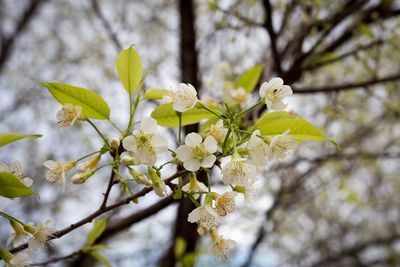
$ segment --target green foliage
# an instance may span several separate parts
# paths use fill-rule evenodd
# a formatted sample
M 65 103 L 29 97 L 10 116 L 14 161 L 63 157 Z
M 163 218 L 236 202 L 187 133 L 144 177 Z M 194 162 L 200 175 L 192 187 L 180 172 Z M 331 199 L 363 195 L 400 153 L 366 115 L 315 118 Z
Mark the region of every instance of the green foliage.
M 179 118 L 176 111 L 173 108 L 173 104 L 164 104 L 159 106 L 152 112 L 151 116 L 156 120 L 159 125 L 166 127 L 179 127 Z M 182 113 L 182 126 L 198 123 L 200 120 L 215 117 L 215 115 L 203 109 L 194 108 Z
M 72 104 L 81 107 L 84 115 L 89 118 L 104 120 L 105 119 L 109 119 L 110 115 L 110 109 L 108 105 L 102 97 L 93 91 L 83 88 L 65 84 L 54 82 L 48 83 L 41 83 L 53 96 L 60 104 Z
M 102 264 L 107 267 L 112 267 L 111 263 L 103 256 L 97 251 L 89 251 L 91 252 L 87 253 L 96 259 Z
M 29 138 L 39 138 L 43 136 L 40 134 L 26 134 L 15 132 L 9 132 L 7 133 L 0 133 L 0 147 L 4 146 L 8 144 L 22 139 Z
M 176 259 L 177 259 L 181 258 L 184 254 L 186 250 L 186 241 L 181 237 L 177 237 L 175 241 L 174 250 L 174 254 Z
M 286 112 L 271 112 L 264 115 L 256 121 L 254 128 L 259 129 L 262 134 L 269 136 L 273 136 L 284 133 L 286 130 L 290 129 L 290 135 L 300 140 L 308 140 L 323 141 L 327 140 L 336 145 L 335 142 L 327 138 L 320 130 L 316 128 L 310 123 L 306 120 L 302 118 L 292 115 Z
M 97 238 L 103 233 L 105 229 L 107 224 L 107 220 L 105 219 L 100 219 L 94 221 L 93 227 L 89 233 L 88 232 L 86 246 L 90 246 L 94 244 Z
M 151 100 L 152 99 L 157 100 L 162 99 L 164 95 L 168 93 L 169 91 L 165 89 L 151 88 L 150 88 L 146 90 L 144 95 L 145 99 Z
M 133 47 L 128 47 L 130 48 L 126 49 L 119 53 L 115 64 L 117 69 L 118 75 L 124 87 L 128 93 L 132 93 L 137 90 L 142 78 L 142 63 L 139 55 Z
M 2 196 L 8 198 L 24 197 L 29 196 L 37 194 L 33 191 L 19 180 L 18 178 L 13 175 L 9 173 L 4 172 L 0 172 L 0 196 Z
M 260 78 L 262 73 L 263 67 L 262 65 L 257 65 L 245 71 L 238 79 L 235 84 L 235 88 L 240 88 L 240 87 L 244 88 L 247 92 L 251 93 L 255 88 Z

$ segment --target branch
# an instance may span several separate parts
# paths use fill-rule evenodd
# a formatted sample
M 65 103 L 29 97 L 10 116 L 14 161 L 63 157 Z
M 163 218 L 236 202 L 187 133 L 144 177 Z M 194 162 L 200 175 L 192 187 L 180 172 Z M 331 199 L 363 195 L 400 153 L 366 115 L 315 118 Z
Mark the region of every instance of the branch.
M 271 4 L 269 0 L 263 0 L 263 4 L 266 15 L 264 26 L 266 29 L 268 33 L 270 39 L 271 45 L 272 54 L 274 61 L 276 70 L 279 76 L 282 72 L 280 56 L 279 52 L 277 48 L 277 36 L 273 28 L 273 17 L 272 12 L 273 12 Z
M 96 15 L 100 20 L 104 27 L 106 31 L 113 43 L 118 52 L 122 50 L 122 46 L 120 41 L 118 39 L 116 34 L 112 29 L 110 24 L 103 14 L 97 1 L 98 0 L 91 0 L 92 7 Z
M 48 0 L 31 0 L 29 5 L 20 17 L 17 23 L 15 31 L 9 36 L 3 40 L 1 40 L 0 55 L 0 73 L 4 65 L 4 64 L 11 55 L 12 54 L 12 50 L 17 39 L 23 32 L 26 28 L 36 12 L 39 8 L 41 4 Z
M 54 239 L 59 238 L 72 231 L 86 224 L 91 222 L 92 220 L 105 213 L 112 210 L 124 205 L 128 204 L 132 201 L 139 198 L 144 196 L 153 190 L 152 188 L 144 188 L 133 196 L 126 197 L 115 203 L 109 206 L 107 206 L 100 210 L 100 208 L 88 216 L 73 224 L 65 228 L 58 231 L 52 233 L 49 241 Z M 176 178 L 188 173 L 188 171 L 179 171 L 164 180 L 167 185 Z M 26 249 L 28 247 L 28 243 L 26 243 L 9 251 L 13 253 Z
M 297 88 L 293 88 L 293 92 L 297 93 L 297 94 L 320 93 L 329 93 L 333 92 L 346 91 L 356 89 L 361 89 L 365 87 L 382 83 L 390 82 L 394 82 L 395 81 L 400 80 L 400 73 L 395 74 L 391 75 L 381 78 L 375 78 L 367 81 L 355 83 L 347 83 L 339 85 L 328 86 L 320 87 L 313 87 Z
M 76 251 L 65 256 L 57 257 L 53 258 L 43 262 L 30 264 L 29 266 L 44 266 L 61 261 L 68 260 L 70 260 L 79 255 L 82 253 L 80 249 L 79 251 Z

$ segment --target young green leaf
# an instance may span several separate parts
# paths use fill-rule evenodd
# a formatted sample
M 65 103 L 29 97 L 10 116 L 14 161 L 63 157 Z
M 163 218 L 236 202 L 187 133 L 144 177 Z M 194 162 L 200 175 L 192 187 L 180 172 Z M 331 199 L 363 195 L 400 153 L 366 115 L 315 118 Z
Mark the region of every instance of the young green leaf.
M 107 267 L 112 267 L 111 263 L 103 256 L 99 253 L 96 251 L 92 251 L 88 253 L 96 259 L 102 264 Z
M 290 129 L 290 135 L 300 140 L 311 140 L 322 141 L 327 140 L 332 143 L 336 145 L 336 143 L 325 136 L 320 130 L 316 128 L 310 123 L 306 120 L 302 118 L 292 115 L 286 112 L 271 112 L 264 115 L 256 121 L 254 128 L 259 129 L 262 134 L 269 136 L 273 136 L 284 133 L 286 130 Z
M 101 219 L 99 220 L 95 220 L 93 226 L 93 227 L 89 233 L 88 233 L 86 245 L 84 246 L 89 246 L 93 245 L 98 237 L 103 233 L 105 229 L 107 224 L 107 220 L 105 219 Z
M 124 87 L 129 93 L 133 93 L 137 90 L 142 78 L 142 63 L 139 55 L 133 47 L 128 47 L 130 48 L 124 50 L 120 52 L 117 58 L 116 63 L 117 71 L 120 79 Z
M 151 88 L 150 88 L 146 90 L 144 95 L 145 97 L 145 99 L 153 99 L 155 100 L 162 99 L 164 95 L 166 95 L 169 91 L 165 89 Z
M 60 104 L 72 104 L 81 107 L 84 115 L 89 118 L 104 120 L 105 119 L 109 119 L 110 115 L 110 110 L 108 105 L 102 97 L 93 91 L 83 88 L 70 85 L 53 82 L 47 83 L 41 83 L 53 96 Z
M 152 112 L 151 117 L 155 118 L 158 124 L 165 127 L 179 127 L 179 118 L 176 111 L 173 108 L 172 104 L 164 104 L 159 106 Z M 200 120 L 215 117 L 215 115 L 208 111 L 204 109 L 193 108 L 182 113 L 182 126 L 198 123 Z
M 29 196 L 36 194 L 36 193 L 31 190 L 31 189 L 21 182 L 18 178 L 13 175 L 9 173 L 4 172 L 0 172 L 0 196 L 2 196 L 8 198 L 24 197 Z
M 260 78 L 262 73 L 263 67 L 262 65 L 257 65 L 245 71 L 239 78 L 236 82 L 235 84 L 235 88 L 239 88 L 241 87 L 250 93 L 254 90 Z
M 39 138 L 43 136 L 40 134 L 26 134 L 15 132 L 9 132 L 7 133 L 0 133 L 0 147 L 19 140 L 27 138 Z

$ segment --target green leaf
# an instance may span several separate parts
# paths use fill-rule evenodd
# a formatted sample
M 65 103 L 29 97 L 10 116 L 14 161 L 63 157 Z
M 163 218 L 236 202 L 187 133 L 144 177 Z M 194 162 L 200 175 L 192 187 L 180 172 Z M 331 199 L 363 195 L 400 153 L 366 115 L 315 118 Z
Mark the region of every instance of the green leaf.
M 186 241 L 182 237 L 178 236 L 175 241 L 174 250 L 174 254 L 176 259 L 177 259 L 181 258 L 184 254 L 186 250 Z
M 244 88 L 247 92 L 251 93 L 255 88 L 260 78 L 262 73 L 263 67 L 262 65 L 257 65 L 245 71 L 239 78 L 236 82 L 235 84 L 235 88 L 240 88 L 240 87 Z
M 107 220 L 105 218 L 103 219 L 95 220 L 93 226 L 93 227 L 89 233 L 88 232 L 86 246 L 90 246 L 94 244 L 97 238 L 103 233 L 105 229 L 107 224 Z
M 156 99 L 154 100 L 162 99 L 164 95 L 168 93 L 169 91 L 165 89 L 151 88 L 150 88 L 146 90 L 144 95 L 145 97 L 145 99 Z
M 35 194 L 37 194 L 33 191 L 19 180 L 18 178 L 13 175 L 9 173 L 4 172 L 0 172 L 0 195 L 4 197 L 9 198 L 23 197 L 30 196 Z
M 110 110 L 108 105 L 102 97 L 93 91 L 80 87 L 54 82 L 48 83 L 41 83 L 53 96 L 60 104 L 72 104 L 81 107 L 84 115 L 87 117 L 95 119 L 109 119 L 110 115 Z
M 124 87 L 129 93 L 133 93 L 137 90 L 142 78 L 142 63 L 139 55 L 133 47 L 129 47 L 129 48 L 122 51 L 119 54 L 116 61 L 116 64 L 118 75 Z
M 107 267 L 112 267 L 111 263 L 103 256 L 99 253 L 96 251 L 93 251 L 89 252 L 89 255 L 93 256 L 95 258 L 102 264 Z
M 334 141 L 329 139 L 319 130 L 306 120 L 302 118 L 295 116 L 291 115 L 286 112 L 272 112 L 264 115 L 256 121 L 254 128 L 259 129 L 262 134 L 269 136 L 273 136 L 284 133 L 286 130 L 290 129 L 290 135 L 300 140 L 310 140 L 323 141 L 327 140 L 337 146 L 337 145 Z
M 0 147 L 4 146 L 8 144 L 25 138 L 39 138 L 43 136 L 40 134 L 26 134 L 15 132 L 9 132 L 7 133 L 0 133 Z
M 166 127 L 179 127 L 179 118 L 176 111 L 173 108 L 173 104 L 164 104 L 159 106 L 152 112 L 151 116 L 156 120 L 159 125 Z M 198 123 L 200 120 L 215 117 L 215 115 L 206 110 L 198 108 L 194 108 L 182 113 L 182 126 Z

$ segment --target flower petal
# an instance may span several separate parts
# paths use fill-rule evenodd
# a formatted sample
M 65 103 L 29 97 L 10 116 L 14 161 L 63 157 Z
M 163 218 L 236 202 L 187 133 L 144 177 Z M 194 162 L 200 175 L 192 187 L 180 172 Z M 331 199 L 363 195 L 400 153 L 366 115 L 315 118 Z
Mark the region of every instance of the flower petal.
M 185 139 L 185 144 L 192 147 L 196 147 L 200 145 L 202 141 L 202 137 L 199 134 L 195 133 L 191 133 L 187 135 Z
M 192 158 L 192 148 L 186 145 L 181 145 L 181 146 L 177 148 L 176 153 L 179 160 L 183 161 L 190 160 L 188 159 Z
M 183 162 L 185 163 L 183 165 L 186 170 L 192 171 L 196 171 L 200 169 L 200 164 L 199 160 L 195 159 L 190 159 Z
M 201 167 L 207 168 L 211 168 L 214 164 L 216 160 L 216 156 L 215 155 L 211 155 L 207 157 L 201 162 Z
M 148 133 L 154 133 L 157 129 L 157 124 L 156 120 L 150 117 L 145 117 L 141 122 L 140 128 L 143 132 Z
M 215 137 L 209 136 L 205 139 L 204 144 L 205 148 L 208 152 L 213 153 L 215 153 L 217 151 L 218 147 L 217 142 L 214 138 Z

